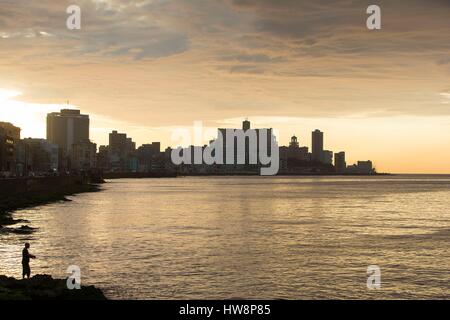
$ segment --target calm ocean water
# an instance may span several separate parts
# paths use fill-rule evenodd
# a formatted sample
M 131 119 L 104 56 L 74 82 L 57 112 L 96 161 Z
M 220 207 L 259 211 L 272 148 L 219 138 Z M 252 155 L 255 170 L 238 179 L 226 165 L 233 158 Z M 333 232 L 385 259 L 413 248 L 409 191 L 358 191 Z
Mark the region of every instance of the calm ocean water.
M 194 177 L 173 179 L 113 180 L 102 186 L 103 192 L 82 194 L 70 198 L 74 201 L 51 204 L 17 212 L 14 217 L 28 219 L 29 225 L 39 228 L 33 235 L 0 234 L 0 274 L 21 277 L 21 249 L 25 241 L 31 242 L 31 252 L 39 257 L 32 262 L 32 273 L 50 273 L 56 277 L 65 277 L 68 265 L 80 265 L 83 284 L 93 284 L 103 289 L 109 298 L 168 299 L 218 299 L 241 298 L 294 299 L 345 298 L 368 299 L 450 298 L 450 176 L 413 176 L 402 175 L 389 177 Z M 382 288 L 373 292 L 366 288 L 368 265 L 378 265 L 381 269 Z

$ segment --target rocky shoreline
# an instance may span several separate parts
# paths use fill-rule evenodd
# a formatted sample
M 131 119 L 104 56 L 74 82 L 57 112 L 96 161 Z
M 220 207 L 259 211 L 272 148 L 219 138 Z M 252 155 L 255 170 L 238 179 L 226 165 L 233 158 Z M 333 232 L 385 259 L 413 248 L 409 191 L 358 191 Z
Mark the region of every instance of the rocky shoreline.
M 46 191 L 20 193 L 14 194 L 0 194 L 0 232 L 24 234 L 32 233 L 35 229 L 27 225 L 28 221 L 16 219 L 13 218 L 13 212 L 17 210 L 33 207 L 50 203 L 61 201 L 71 201 L 66 197 L 69 196 L 86 192 L 96 192 L 101 190 L 98 184 L 74 184 L 59 188 Z M 24 224 L 17 228 L 7 227 L 9 226 L 22 223 Z
M 0 300 L 107 300 L 103 292 L 99 289 L 93 286 L 81 286 L 81 289 L 77 289 L 69 290 L 67 287 L 66 279 L 54 279 L 49 275 L 36 275 L 29 279 L 20 280 L 2 275 L 0 275 Z
M 34 232 L 37 229 L 27 225 L 28 221 L 20 219 L 13 219 L 14 211 L 60 201 L 70 201 L 67 196 L 88 192 L 95 192 L 100 191 L 100 185 L 79 180 L 70 181 L 66 182 L 63 178 L 63 183 L 45 184 L 50 181 L 45 181 L 38 179 L 29 179 L 26 184 L 26 191 L 21 188 L 8 190 L 8 185 L 23 184 L 23 180 L 18 180 L 0 181 L 1 186 L 0 199 L 0 233 L 27 234 Z M 66 279 L 54 279 L 49 275 L 36 275 L 29 279 L 20 280 L 2 275 L 0 275 L 0 300 L 106 300 L 106 298 L 101 290 L 92 286 L 83 286 L 78 290 L 70 290 L 67 288 Z M 21 225 L 18 227 L 13 225 Z

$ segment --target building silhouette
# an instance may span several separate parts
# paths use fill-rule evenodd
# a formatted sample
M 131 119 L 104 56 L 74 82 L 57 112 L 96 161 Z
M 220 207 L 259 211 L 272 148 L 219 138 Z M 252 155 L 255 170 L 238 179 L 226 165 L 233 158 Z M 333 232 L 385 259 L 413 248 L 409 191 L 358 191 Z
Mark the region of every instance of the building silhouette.
M 358 161 L 357 163 L 347 167 L 346 172 L 346 173 L 351 174 L 356 174 L 365 175 L 374 174 L 377 172 L 376 171 L 373 167 L 373 165 L 372 161 L 368 160 L 369 161 Z
M 71 169 L 79 171 L 86 171 L 97 167 L 96 158 L 97 149 L 97 145 L 88 139 L 84 140 L 80 140 L 72 145 L 71 156 Z
M 345 152 L 338 152 L 340 153 L 335 153 L 334 158 L 335 159 L 334 161 L 335 169 L 337 173 L 341 174 L 345 173 L 347 165 L 346 164 L 346 156 Z
M 295 135 L 291 137 L 291 140 L 287 149 L 287 158 L 292 159 L 303 161 L 310 161 L 310 158 L 309 151 L 308 147 L 300 147 L 300 144 L 297 137 Z
M 18 144 L 20 140 L 20 133 L 21 129 L 7 122 L 0 122 L 0 174 L 10 175 L 14 175 L 16 172 L 16 151 Z
M 132 140 L 132 138 L 127 137 L 127 133 L 119 133 L 115 130 L 109 134 L 109 144 L 110 152 L 112 153 L 125 154 L 134 151 L 136 148 L 136 144 Z
M 109 135 L 108 155 L 109 169 L 116 172 L 136 172 L 138 168 L 138 159 L 135 154 L 136 148 L 136 144 L 131 138 L 127 137 L 127 133 L 119 133 L 114 129 Z
M 248 122 L 247 118 L 244 122 L 243 120 L 243 130 L 246 131 L 250 129 L 251 129 L 251 124 L 249 120 Z
M 72 150 L 74 145 L 83 141 L 89 140 L 89 127 L 90 123 L 89 116 L 80 113 L 80 110 L 63 109 L 59 112 L 49 113 L 47 116 L 47 139 L 50 143 L 55 144 L 59 147 L 60 157 L 60 169 L 67 170 L 71 168 Z
M 322 152 L 320 161 L 324 164 L 331 165 L 333 164 L 333 152 L 329 150 L 323 150 Z
M 315 161 L 322 161 L 323 148 L 324 144 L 324 138 L 323 134 L 324 133 L 317 129 L 316 130 L 312 132 L 312 160 Z
M 290 140 L 289 147 L 292 148 L 299 148 L 299 144 L 298 139 L 295 135 L 291 137 L 291 142 Z
M 44 139 L 34 138 L 27 138 L 21 140 L 18 146 L 17 158 L 18 166 L 18 175 L 20 176 L 52 174 L 58 171 L 59 165 L 59 147 L 56 145 L 51 143 Z
M 223 164 L 228 166 L 231 170 L 240 169 L 245 169 L 244 166 L 251 167 L 260 164 L 259 152 L 260 148 L 260 141 L 265 140 L 266 146 L 268 154 L 270 157 L 272 144 L 273 128 L 265 129 L 251 129 L 251 125 L 250 121 L 246 120 L 242 124 L 242 129 L 218 128 L 218 136 L 221 136 L 223 140 Z M 244 149 L 245 147 L 245 154 L 244 163 L 240 163 L 238 157 L 238 138 L 234 136 L 234 157 L 231 164 L 227 159 L 230 150 L 227 150 L 227 133 L 231 132 L 242 132 L 245 136 Z M 263 130 L 267 133 L 265 138 L 262 133 Z M 234 165 L 234 168 L 229 167 Z M 255 141 L 251 141 L 252 138 Z
M 138 148 L 136 152 L 138 160 L 139 165 L 138 170 L 140 172 L 150 172 L 154 169 L 161 169 L 161 155 L 160 157 L 161 150 L 161 146 L 160 142 L 154 142 L 150 144 L 144 144 Z
M 373 165 L 372 161 L 368 160 L 366 161 L 358 161 L 357 163 L 358 173 L 363 174 L 370 174 L 374 172 Z
M 20 140 L 20 129 L 10 123 L 0 122 L 0 177 L 28 176 L 58 174 L 56 169 L 65 174 L 77 174 L 81 171 L 96 169 L 105 172 L 132 173 L 158 173 L 171 172 L 185 174 L 257 174 L 261 167 L 260 150 L 261 144 L 266 144 L 268 156 L 271 156 L 272 143 L 277 144 L 272 129 L 252 129 L 250 120 L 242 121 L 242 129 L 218 128 L 218 138 L 209 142 L 209 146 L 191 146 L 182 150 L 183 156 L 189 154 L 191 160 L 178 165 L 172 162 L 172 150 L 169 146 L 162 153 L 160 142 L 145 144 L 136 149 L 136 144 L 127 134 L 113 131 L 109 134 L 109 145 L 100 147 L 97 154 L 97 145 L 89 140 L 89 116 L 81 114 L 79 110 L 64 109 L 59 112 L 49 113 L 47 117 L 47 140 L 29 138 Z M 297 136 L 293 134 L 288 145 L 278 147 L 281 174 L 349 174 L 368 175 L 377 173 L 371 161 L 358 161 L 355 165 L 347 166 L 345 152 L 334 153 L 329 150 L 324 150 L 324 133 L 317 129 L 312 132 L 312 153 L 306 146 L 302 146 Z M 207 147 L 213 147 L 211 156 L 218 161 L 210 165 L 201 157 Z M 234 138 L 233 149 L 228 149 L 227 142 L 229 138 Z M 217 142 L 222 142 L 223 148 L 217 149 Z M 234 153 L 233 157 L 229 157 L 229 153 Z M 217 152 L 223 154 L 216 157 Z

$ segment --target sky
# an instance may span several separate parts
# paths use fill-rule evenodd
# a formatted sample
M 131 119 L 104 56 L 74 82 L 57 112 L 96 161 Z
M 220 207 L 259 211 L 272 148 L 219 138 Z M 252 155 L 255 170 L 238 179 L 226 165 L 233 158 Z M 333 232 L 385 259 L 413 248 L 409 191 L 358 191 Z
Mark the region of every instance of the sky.
M 174 129 L 191 127 L 200 120 L 205 128 L 236 127 L 247 117 L 255 127 L 272 127 L 277 130 L 279 145 L 286 145 L 293 134 L 299 137 L 301 145 L 311 146 L 311 131 L 317 128 L 325 132 L 325 148 L 337 152 L 346 150 L 348 163 L 371 159 L 379 171 L 402 173 L 450 173 L 450 0 L 407 0 L 385 1 L 339 0 L 335 1 L 275 0 L 44 0 L 37 1 L 0 0 L 0 121 L 10 121 L 22 128 L 22 137 L 45 137 L 45 117 L 47 113 L 68 107 L 77 108 L 91 116 L 91 139 L 99 145 L 107 144 L 109 131 L 116 130 L 127 133 L 139 144 L 161 140 L 163 147 L 178 144 L 170 138 Z M 381 7 L 382 29 L 371 31 L 366 28 L 366 8 L 373 3 Z M 69 30 L 66 26 L 68 5 L 78 5 L 81 9 L 81 30 Z

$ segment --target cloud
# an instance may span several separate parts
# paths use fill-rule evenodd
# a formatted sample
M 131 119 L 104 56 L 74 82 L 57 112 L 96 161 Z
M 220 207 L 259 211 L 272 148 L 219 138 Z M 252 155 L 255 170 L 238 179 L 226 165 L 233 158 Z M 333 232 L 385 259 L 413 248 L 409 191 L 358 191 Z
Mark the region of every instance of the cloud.
M 440 93 L 440 96 L 444 99 L 441 102 L 441 104 L 450 104 L 450 93 Z
M 3 22 L 0 35 L 3 39 L 47 37 L 52 35 L 52 39 L 41 40 L 37 42 L 18 42 L 14 44 L 22 48 L 51 50 L 64 47 L 63 54 L 79 55 L 94 54 L 101 56 L 128 56 L 136 59 L 159 58 L 185 52 L 189 47 L 189 40 L 183 30 L 164 25 L 157 20 L 157 14 L 165 5 L 166 1 L 97 1 L 81 0 L 76 2 L 81 9 L 81 30 L 68 30 L 65 25 L 67 17 L 66 8 L 70 5 L 70 1 L 53 1 L 45 0 L 31 3 L 23 0 L 6 1 L 2 5 L 2 11 L 0 18 Z M 7 46 L 15 45 L 11 42 L 4 42 L 0 45 Z
M 445 58 L 441 58 L 436 62 L 440 65 L 446 65 L 450 64 L 450 57 L 443 57 Z
M 448 32 L 450 25 L 448 18 L 450 11 L 450 2 L 446 1 L 405 0 L 395 1 L 376 1 L 382 7 L 382 31 L 377 33 L 368 31 L 365 26 L 367 15 L 364 11 L 371 2 L 362 0 L 314 1 L 298 0 L 229 0 L 230 5 L 240 12 L 252 12 L 254 16 L 252 26 L 255 33 L 264 34 L 268 43 L 272 43 L 280 50 L 288 51 L 298 56 L 361 57 L 391 54 L 396 55 L 404 55 L 435 54 L 438 59 L 446 59 L 450 50 L 450 36 Z
M 0 37 L 4 39 L 53 34 L 52 38 L 30 44 L 61 49 L 63 43 L 67 44 L 67 51 L 75 55 L 95 54 L 111 57 L 130 57 L 134 59 L 159 58 L 182 53 L 199 46 L 210 46 L 211 50 L 223 50 L 224 44 L 238 58 L 242 51 L 247 51 L 245 56 L 257 58 L 285 56 L 295 57 L 336 56 L 371 56 L 389 53 L 394 54 L 416 54 L 430 52 L 436 53 L 435 61 L 444 63 L 450 49 L 448 16 L 450 9 L 448 1 L 426 1 L 422 0 L 378 1 L 382 8 L 383 30 L 381 34 L 370 33 L 365 27 L 367 0 L 312 1 L 298 0 L 193 0 L 189 1 L 171 0 L 81 0 L 76 3 L 82 8 L 82 30 L 76 32 L 65 29 L 66 9 L 71 1 L 65 0 L 56 2 L 48 0 L 30 3 L 24 0 L 3 0 L 0 16 Z M 223 52 L 218 52 L 218 59 L 222 56 Z M 271 60 L 254 62 L 275 62 Z M 260 52 L 247 52 L 256 49 Z
M 77 98 L 79 104 L 106 113 L 111 112 L 132 122 L 146 121 L 161 122 L 173 120 L 160 114 L 162 109 L 187 122 L 200 115 L 209 119 L 239 116 L 243 109 L 252 114 L 268 114 L 275 109 L 278 116 L 340 116 L 358 113 L 368 116 L 405 114 L 424 115 L 448 114 L 450 110 L 441 104 L 442 83 L 448 82 L 450 46 L 449 20 L 450 6 L 448 1 L 403 0 L 395 1 L 378 0 L 382 10 L 382 31 L 373 33 L 365 28 L 366 9 L 370 1 L 356 0 L 325 1 L 285 0 L 76 0 L 82 11 L 82 31 L 66 30 L 66 7 L 74 1 L 43 1 L 3 0 L 0 12 L 0 66 L 2 87 L 19 87 L 31 101 L 63 101 L 70 97 Z M 122 107 L 137 111 L 122 114 Z
M 247 63 L 275 63 L 284 61 L 285 60 L 281 57 L 271 57 L 265 54 L 230 54 L 232 55 L 227 55 L 223 56 L 223 60 L 232 61 L 242 62 Z

